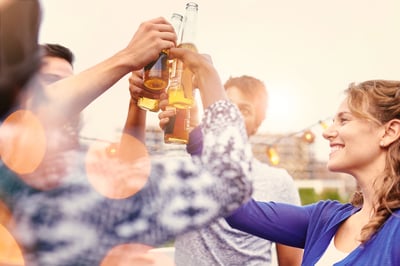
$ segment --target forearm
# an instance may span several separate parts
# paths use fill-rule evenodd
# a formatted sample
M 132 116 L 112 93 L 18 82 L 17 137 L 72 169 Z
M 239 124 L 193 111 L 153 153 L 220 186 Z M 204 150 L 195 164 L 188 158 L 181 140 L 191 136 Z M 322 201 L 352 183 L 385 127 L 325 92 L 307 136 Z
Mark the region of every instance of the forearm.
M 129 104 L 129 108 L 127 118 L 124 126 L 123 133 L 127 134 L 134 137 L 139 140 L 143 143 L 145 143 L 145 137 L 146 115 L 146 111 L 139 108 L 135 102 L 131 99 Z
M 288 246 L 276 243 L 277 258 L 278 264 L 280 266 L 296 266 L 296 265 L 300 266 L 302 261 L 303 249 Z
M 210 105 L 219 100 L 226 100 L 227 98 L 226 94 L 219 76 L 214 67 L 207 61 L 203 60 L 203 66 L 196 70 L 196 73 L 195 73 L 198 86 L 201 91 L 201 98 L 204 110 L 210 106 Z
M 233 214 L 226 218 L 226 220 L 231 227 L 260 237 L 271 241 L 291 246 L 303 248 L 305 244 L 305 240 L 309 221 L 309 214 L 306 209 L 301 206 L 292 205 L 290 204 L 270 202 L 263 202 L 252 200 L 239 207 Z
M 131 65 L 126 64 L 124 59 L 122 57 L 124 53 L 120 52 L 113 56 L 86 70 L 80 73 L 52 84 L 44 89 L 48 100 L 41 105 L 39 115 L 43 120 L 51 124 L 61 124 L 70 117 L 79 113 L 92 102 L 111 87 L 126 74 L 131 71 Z

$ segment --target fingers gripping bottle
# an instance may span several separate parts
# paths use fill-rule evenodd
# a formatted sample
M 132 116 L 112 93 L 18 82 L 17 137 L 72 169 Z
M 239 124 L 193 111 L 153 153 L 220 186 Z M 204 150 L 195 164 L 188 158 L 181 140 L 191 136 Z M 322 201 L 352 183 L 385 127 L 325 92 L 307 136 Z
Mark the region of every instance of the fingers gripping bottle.
M 159 111 L 158 99 L 160 94 L 165 91 L 169 84 L 170 70 L 169 65 L 168 54 L 168 50 L 162 50 L 159 55 L 158 59 L 150 63 L 144 67 L 144 71 L 143 80 L 146 92 L 150 92 L 145 97 L 143 96 L 138 99 L 137 105 L 142 109 L 155 112 Z M 170 21 L 177 35 L 179 40 L 181 26 L 183 20 L 183 16 L 177 13 L 173 13 Z

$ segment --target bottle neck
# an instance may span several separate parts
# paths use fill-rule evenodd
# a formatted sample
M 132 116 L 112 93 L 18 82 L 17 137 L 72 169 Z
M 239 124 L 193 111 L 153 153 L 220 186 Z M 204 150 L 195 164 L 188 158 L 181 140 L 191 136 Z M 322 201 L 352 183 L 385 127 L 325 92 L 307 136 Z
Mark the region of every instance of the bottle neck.
M 191 5 L 187 7 L 186 12 L 183 30 L 182 33 L 181 43 L 195 43 L 197 27 L 197 15 L 198 9 L 197 11 L 197 6 L 193 6 Z

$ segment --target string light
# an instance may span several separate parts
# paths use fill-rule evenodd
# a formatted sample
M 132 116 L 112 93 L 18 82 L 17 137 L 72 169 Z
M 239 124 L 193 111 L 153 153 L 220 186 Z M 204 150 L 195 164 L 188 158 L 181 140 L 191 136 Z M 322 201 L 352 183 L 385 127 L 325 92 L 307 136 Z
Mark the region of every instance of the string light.
M 272 165 L 278 165 L 280 161 L 280 159 L 279 155 L 277 151 L 274 147 L 270 146 L 268 146 L 267 149 L 267 155 Z
M 327 120 L 323 121 L 321 120 L 318 122 L 321 127 L 325 130 L 329 127 L 328 123 L 325 121 Z
M 310 144 L 314 142 L 315 138 L 315 134 L 310 130 L 307 130 L 303 132 L 303 134 L 302 138 L 305 142 Z
M 281 137 L 277 139 L 271 144 L 267 146 L 267 148 L 266 153 L 269 160 L 272 165 L 278 165 L 280 161 L 280 157 L 278 152 L 276 146 L 282 139 L 294 136 L 295 135 L 301 135 L 301 139 L 305 142 L 309 144 L 312 144 L 315 140 L 315 135 L 311 129 L 312 128 L 317 125 L 321 126 L 323 130 L 326 130 L 329 126 L 327 122 L 326 121 L 330 118 L 327 118 L 323 120 L 320 120 L 316 123 L 313 124 L 306 128 L 301 130 Z

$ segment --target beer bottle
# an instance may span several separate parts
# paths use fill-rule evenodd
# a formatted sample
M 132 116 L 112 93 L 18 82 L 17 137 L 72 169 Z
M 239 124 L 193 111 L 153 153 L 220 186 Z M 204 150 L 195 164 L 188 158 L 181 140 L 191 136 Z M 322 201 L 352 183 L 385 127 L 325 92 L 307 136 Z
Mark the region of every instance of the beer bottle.
M 171 66 L 170 77 L 170 83 L 168 89 L 168 95 L 169 105 L 167 109 L 175 109 L 175 115 L 171 117 L 164 131 L 164 142 L 166 143 L 187 144 L 190 130 L 191 108 L 194 106 L 195 102 L 193 91 L 193 83 L 192 85 L 193 73 L 188 68 L 184 66 L 183 62 L 179 60 L 174 60 Z M 186 3 L 186 10 L 183 24 L 182 37 L 178 46 L 183 48 L 190 49 L 197 52 L 197 49 L 195 45 L 195 40 L 197 21 L 198 5 L 193 2 Z
M 192 84 L 193 74 L 188 68 L 184 66 L 183 62 L 177 59 L 176 66 L 175 75 L 170 77 L 170 84 L 168 90 L 168 94 L 169 104 L 181 109 L 186 108 L 190 108 L 194 104 L 193 89 L 194 89 Z M 195 44 L 198 10 L 198 6 L 195 2 L 190 2 L 186 4 L 186 8 L 183 27 L 181 40 L 178 46 L 183 48 L 190 49 L 197 52 Z
M 169 118 L 169 121 L 166 126 L 164 130 L 164 142 L 169 144 L 173 143 L 178 144 L 187 144 L 189 137 L 190 115 L 190 108 L 177 108 L 173 106 L 168 106 L 166 110 L 171 110 L 171 109 L 175 110 L 175 115 Z
M 170 77 L 169 69 L 168 50 L 162 50 L 159 55 L 158 59 L 150 63 L 144 67 L 144 72 L 143 79 L 145 90 L 150 93 L 147 97 L 142 96 L 138 100 L 137 105 L 142 109 L 155 112 L 159 111 L 158 100 L 161 93 L 165 91 L 168 86 L 169 82 L 169 75 Z M 183 16 L 177 13 L 173 13 L 170 21 L 174 28 L 179 40 L 180 32 Z

